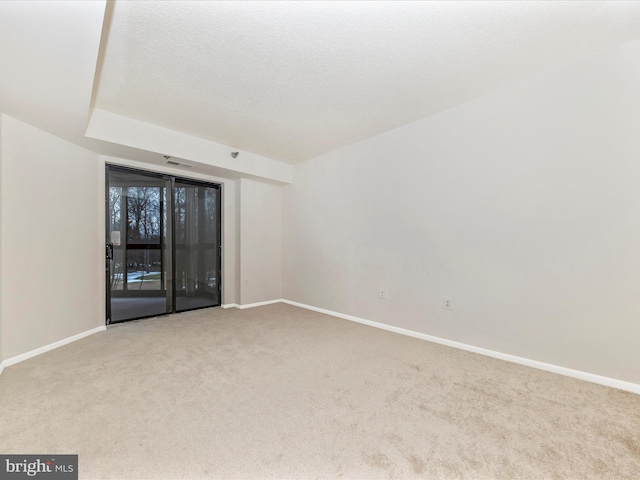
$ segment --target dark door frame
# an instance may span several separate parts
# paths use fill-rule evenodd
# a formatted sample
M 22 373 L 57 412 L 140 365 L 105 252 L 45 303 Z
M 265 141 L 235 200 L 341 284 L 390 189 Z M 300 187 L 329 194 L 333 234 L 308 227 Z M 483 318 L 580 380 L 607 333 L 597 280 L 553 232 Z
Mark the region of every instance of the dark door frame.
M 171 308 L 167 314 L 173 314 L 178 313 L 176 307 L 176 248 L 175 239 L 176 235 L 175 228 L 177 217 L 177 210 L 175 206 L 175 182 L 201 187 L 214 188 L 217 192 L 216 224 L 217 236 L 217 270 L 216 274 L 218 304 L 179 310 L 181 312 L 214 307 L 222 305 L 222 184 L 210 182 L 169 174 L 160 173 L 136 168 L 106 163 L 105 168 L 105 230 L 106 252 L 105 282 L 106 298 L 106 324 L 118 323 L 145 318 L 155 317 L 159 314 L 154 314 L 115 322 L 111 321 L 111 288 L 110 279 L 111 257 L 113 253 L 113 247 L 108 236 L 111 227 L 110 223 L 109 182 L 109 172 L 114 171 L 147 176 L 164 180 L 169 182 L 169 189 L 167 193 L 166 210 L 168 215 L 172 215 L 172 221 L 167 223 L 172 227 L 168 233 L 171 237 L 171 285 L 170 300 Z M 161 202 L 162 209 L 165 202 Z M 163 268 L 161 274 L 165 275 Z

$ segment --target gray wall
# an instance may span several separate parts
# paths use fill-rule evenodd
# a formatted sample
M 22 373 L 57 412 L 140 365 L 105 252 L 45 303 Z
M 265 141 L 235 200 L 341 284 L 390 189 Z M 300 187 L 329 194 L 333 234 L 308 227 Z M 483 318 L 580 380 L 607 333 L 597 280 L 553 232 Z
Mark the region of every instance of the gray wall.
M 2 149 L 3 141 L 3 130 L 2 128 L 4 116 L 0 113 L 0 365 L 4 359 L 3 352 L 3 327 L 2 314 L 3 310 L 2 305 L 2 270 L 2 214 L 3 206 L 2 183 L 2 176 L 3 164 L 2 160 L 3 148 Z
M 273 300 L 282 298 L 282 242 L 281 238 L 282 226 L 282 187 L 266 183 L 241 178 L 239 182 L 240 190 L 240 270 L 241 288 L 240 303 L 244 305 L 253 303 Z
M 481 347 L 640 384 L 640 303 L 637 296 L 640 289 L 640 98 L 640 42 L 635 42 L 522 84 L 300 164 L 290 186 L 283 187 L 283 292 L 286 299 Z M 377 288 L 389 289 L 388 300 L 377 299 Z M 443 298 L 452 299 L 452 310 L 443 309 Z
M 105 320 L 101 314 L 100 263 L 103 253 L 97 211 L 101 202 L 100 168 L 97 155 L 54 136 L 7 116 L 2 117 L 1 227 L 2 303 L 2 351 L 4 359 L 15 356 L 103 325 Z

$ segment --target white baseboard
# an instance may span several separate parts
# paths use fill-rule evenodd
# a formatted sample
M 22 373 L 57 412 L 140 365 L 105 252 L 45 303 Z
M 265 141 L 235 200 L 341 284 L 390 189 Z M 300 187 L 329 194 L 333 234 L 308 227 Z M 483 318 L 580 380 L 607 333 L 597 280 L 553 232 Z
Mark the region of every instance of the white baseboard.
M 274 300 L 243 305 L 233 304 L 222 305 L 222 308 L 235 308 L 244 309 L 277 303 L 283 303 L 332 316 L 400 334 L 455 348 L 546 371 L 614 388 L 634 393 L 640 394 L 640 385 L 634 383 L 568 368 L 483 348 L 422 333 L 353 316 L 284 299 Z M 102 326 L 81 333 L 5 360 L 0 363 L 0 375 L 4 368 L 15 364 L 88 336 L 106 330 L 106 326 Z
M 276 299 L 274 300 L 266 301 L 248 304 L 240 305 L 236 305 L 236 308 L 243 309 L 253 308 L 256 307 L 272 304 L 278 303 L 282 303 L 284 300 L 280 299 Z
M 224 309 L 231 308 L 245 309 L 257 307 L 272 304 L 278 303 L 282 303 L 284 301 L 281 299 L 271 300 L 267 301 L 248 304 L 224 304 L 220 306 Z
M 369 320 L 287 300 L 282 300 L 283 303 L 303 308 L 336 317 L 396 333 L 413 337 L 455 348 L 538 369 L 578 379 L 630 392 L 640 394 L 640 384 L 638 384 L 577 370 L 538 361 L 526 358 L 491 350 L 422 333 Z
M 4 368 L 15 364 L 36 356 L 49 351 L 60 347 L 96 333 L 106 330 L 106 326 L 101 326 L 81 333 L 30 351 L 10 358 L 3 361 L 0 365 L 0 375 Z

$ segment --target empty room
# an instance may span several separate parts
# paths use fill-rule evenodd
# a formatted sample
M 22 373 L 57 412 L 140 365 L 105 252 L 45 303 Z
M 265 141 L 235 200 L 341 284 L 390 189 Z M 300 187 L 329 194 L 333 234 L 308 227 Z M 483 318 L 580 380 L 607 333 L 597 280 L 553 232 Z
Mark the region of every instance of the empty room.
M 627 479 L 640 477 L 640 1 L 136 1 L 132 0 L 32 1 L 0 1 L 0 479 Z

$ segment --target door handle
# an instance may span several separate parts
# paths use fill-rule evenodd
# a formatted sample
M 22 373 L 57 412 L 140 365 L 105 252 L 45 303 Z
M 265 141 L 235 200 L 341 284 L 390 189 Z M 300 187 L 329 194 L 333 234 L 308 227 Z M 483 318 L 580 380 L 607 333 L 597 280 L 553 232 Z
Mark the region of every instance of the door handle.
M 113 243 L 110 243 L 106 245 L 106 259 L 109 260 L 113 260 Z

